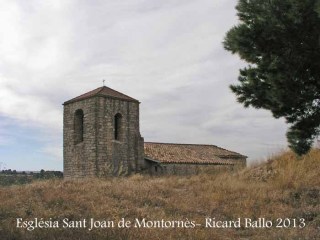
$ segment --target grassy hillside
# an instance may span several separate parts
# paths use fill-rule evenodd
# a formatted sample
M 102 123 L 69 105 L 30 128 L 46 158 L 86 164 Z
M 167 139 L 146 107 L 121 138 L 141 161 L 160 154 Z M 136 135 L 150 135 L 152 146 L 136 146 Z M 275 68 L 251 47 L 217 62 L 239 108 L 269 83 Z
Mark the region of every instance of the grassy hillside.
M 292 153 L 284 153 L 271 159 L 266 163 L 237 172 L 186 177 L 170 176 L 153 178 L 145 176 L 136 175 L 128 178 L 104 179 L 96 179 L 79 181 L 43 180 L 20 186 L 0 187 L 0 239 L 320 239 L 320 150 L 313 150 L 310 154 L 298 160 Z M 135 218 L 148 220 L 183 221 L 192 221 L 202 225 L 191 228 L 133 228 L 117 228 L 117 222 L 122 218 L 134 222 Z M 114 220 L 115 228 L 99 228 L 89 231 L 89 223 L 86 228 L 63 228 L 62 224 L 65 217 L 69 220 L 78 220 L 94 218 L 96 220 Z M 29 231 L 25 228 L 17 228 L 17 218 L 32 220 L 42 218 L 46 220 L 58 220 L 61 228 L 39 228 Z M 241 228 L 205 228 L 205 217 L 215 218 L 215 220 L 236 220 L 241 217 Z M 262 218 L 273 221 L 273 226 L 269 228 L 256 228 L 244 227 L 244 218 L 255 220 Z M 284 224 L 288 227 L 277 228 L 276 223 L 277 218 L 285 219 L 280 226 Z M 305 228 L 299 228 L 301 217 L 305 219 Z

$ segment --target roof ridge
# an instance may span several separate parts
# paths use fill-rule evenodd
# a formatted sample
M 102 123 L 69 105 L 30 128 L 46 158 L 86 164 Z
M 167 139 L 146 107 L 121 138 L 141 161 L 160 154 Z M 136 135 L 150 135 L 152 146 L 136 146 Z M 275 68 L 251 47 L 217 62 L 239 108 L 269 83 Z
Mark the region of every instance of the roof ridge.
M 84 93 L 69 100 L 63 103 L 63 105 L 74 102 L 97 96 L 107 97 L 129 101 L 139 102 L 138 100 L 131 97 L 118 91 L 106 86 L 102 86 L 102 87 L 97 88 L 88 92 Z
M 202 146 L 211 146 L 221 148 L 217 146 L 212 144 L 201 144 L 185 143 L 172 143 L 156 142 L 145 142 L 143 143 L 158 144 L 163 144 L 178 145 L 187 145 Z M 226 150 L 225 148 L 224 150 Z M 228 149 L 227 151 L 229 151 Z
M 65 103 L 66 103 L 75 99 L 81 98 L 83 96 L 90 94 L 94 92 L 100 88 L 102 88 L 103 87 L 99 87 L 99 88 L 97 88 L 88 92 L 82 94 L 71 99 L 66 101 Z M 102 90 L 97 91 L 99 92 Z
M 215 146 L 218 148 L 229 152 L 237 154 L 243 156 L 248 157 L 237 152 L 226 149 L 218 146 Z
M 102 92 L 103 88 L 106 88 L 116 92 L 129 98 L 134 100 L 139 101 L 123 93 L 109 87 L 105 86 L 103 86 L 101 90 Z M 97 93 L 98 94 L 100 91 Z
M 101 88 L 100 89 L 96 94 L 98 94 L 102 91 L 105 86 L 104 86 L 97 88 L 97 89 Z

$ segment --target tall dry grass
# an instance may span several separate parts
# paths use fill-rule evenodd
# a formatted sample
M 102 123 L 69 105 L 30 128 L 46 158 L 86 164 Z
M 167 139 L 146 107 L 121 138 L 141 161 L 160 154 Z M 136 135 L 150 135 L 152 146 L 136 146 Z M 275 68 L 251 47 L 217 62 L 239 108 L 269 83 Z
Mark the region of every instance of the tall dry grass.
M 320 155 L 319 150 L 314 150 L 300 159 L 292 153 L 284 153 L 271 159 L 266 163 L 236 172 L 225 172 L 218 174 L 204 174 L 188 177 L 174 176 L 152 177 L 137 175 L 127 178 L 91 179 L 76 181 L 65 181 L 61 180 L 39 181 L 28 185 L 5 187 L 0 188 L 0 239 L 318 239 L 320 235 L 320 181 L 319 177 Z M 201 227 L 191 229 L 179 228 L 159 229 L 134 228 L 124 229 L 115 228 L 87 230 L 89 229 L 36 229 L 32 231 L 16 228 L 16 221 L 18 217 L 26 219 L 42 218 L 56 220 L 68 219 L 75 220 L 94 218 L 98 220 L 119 220 L 123 218 L 130 220 L 146 218 L 150 220 L 192 220 L 202 224 L 207 216 L 221 220 L 231 220 L 239 218 L 248 218 L 257 219 L 261 217 L 274 220 L 278 218 L 306 218 L 306 228 L 260 228 L 256 229 L 244 228 L 213 229 Z

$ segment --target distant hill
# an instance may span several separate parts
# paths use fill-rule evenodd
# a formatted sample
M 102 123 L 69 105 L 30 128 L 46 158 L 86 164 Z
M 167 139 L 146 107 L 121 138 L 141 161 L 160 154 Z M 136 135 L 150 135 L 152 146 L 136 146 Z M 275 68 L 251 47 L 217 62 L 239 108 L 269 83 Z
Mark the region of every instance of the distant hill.
M 60 171 L 47 171 L 43 170 L 34 172 L 30 171 L 18 171 L 9 169 L 7 170 L 2 170 L 0 173 L 0 186 L 8 186 L 18 184 L 23 184 L 30 183 L 35 180 L 44 179 L 49 179 L 62 178 L 64 174 Z

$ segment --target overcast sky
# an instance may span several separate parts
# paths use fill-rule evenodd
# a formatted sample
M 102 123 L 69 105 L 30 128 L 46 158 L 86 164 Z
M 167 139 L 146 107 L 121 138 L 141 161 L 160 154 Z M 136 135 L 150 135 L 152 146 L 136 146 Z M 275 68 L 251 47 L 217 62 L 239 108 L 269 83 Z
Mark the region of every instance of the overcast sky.
M 249 156 L 249 162 L 265 158 L 287 147 L 285 136 L 286 125 L 283 119 L 275 120 L 268 111 L 242 108 L 229 88 L 230 84 L 236 83 L 239 69 L 245 65 L 236 55 L 232 55 L 223 49 L 222 42 L 225 34 L 237 21 L 235 7 L 237 0 L 123 0 L 119 1 L 109 0 L 94 1 L 76 0 L 0 0 L 0 168 L 23 170 L 62 170 L 62 102 L 101 86 L 104 78 L 107 86 L 140 100 L 140 121 L 141 133 L 145 141 L 213 144 Z

